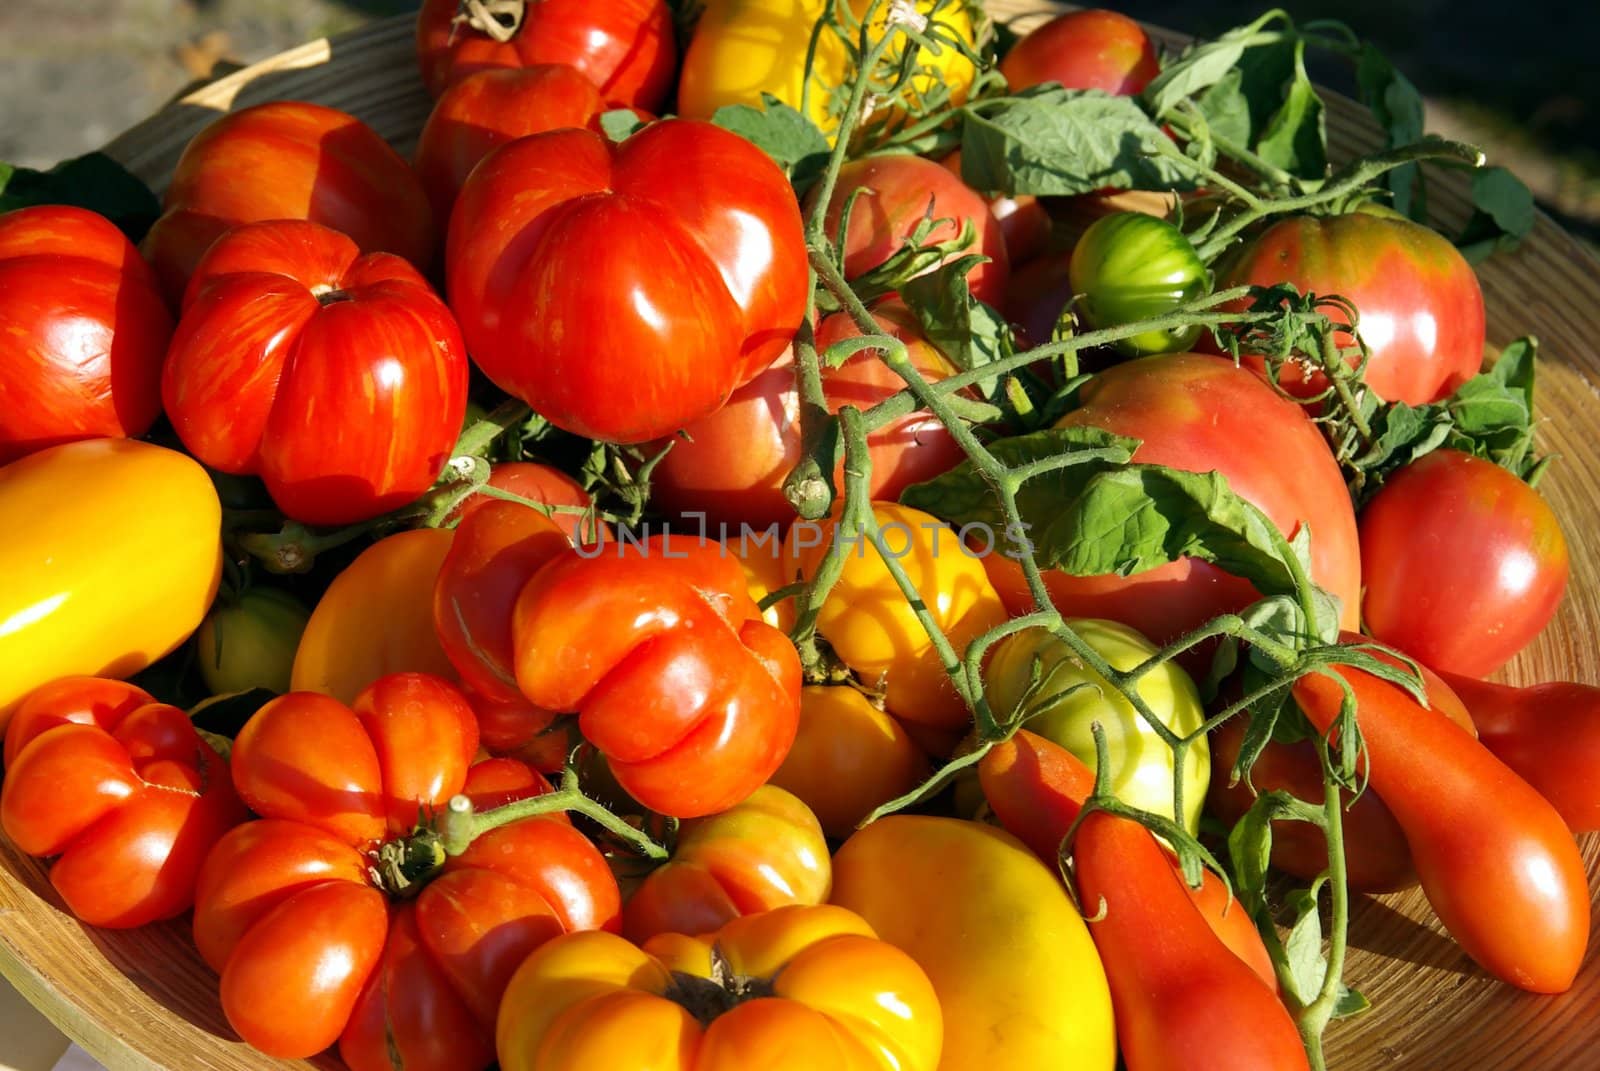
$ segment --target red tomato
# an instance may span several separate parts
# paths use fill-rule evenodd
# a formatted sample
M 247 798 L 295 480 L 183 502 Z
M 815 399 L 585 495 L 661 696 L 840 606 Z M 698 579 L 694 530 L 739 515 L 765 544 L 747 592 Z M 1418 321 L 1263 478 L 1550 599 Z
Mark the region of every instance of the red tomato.
M 566 506 L 588 508 L 592 503 L 591 497 L 578 482 L 553 466 L 534 462 L 510 462 L 494 465 L 488 482 L 491 486 L 549 506 Z M 584 537 L 582 513 L 553 512 L 549 518 L 575 543 Z M 491 502 L 504 501 L 482 493 L 476 493 L 464 500 L 456 510 L 455 518 L 463 520 L 475 510 Z M 607 535 L 602 521 L 600 534 L 603 539 Z
M 1445 398 L 1479 371 L 1484 356 L 1485 316 L 1482 292 L 1472 268 L 1451 243 L 1436 232 L 1382 209 L 1325 218 L 1302 216 L 1280 220 L 1230 259 L 1217 289 L 1243 284 L 1274 285 L 1289 281 L 1302 292 L 1348 297 L 1358 307 L 1360 336 L 1371 350 L 1364 381 L 1383 399 L 1417 405 Z M 1297 364 L 1286 364 L 1279 381 L 1289 392 L 1309 397 L 1326 389 L 1326 377 L 1319 372 L 1305 379 Z M 1342 346 L 1354 346 L 1354 339 L 1342 331 L 1336 337 Z M 1250 362 L 1259 370 L 1263 363 L 1258 357 Z
M 1074 296 L 1069 278 L 1069 257 L 1050 255 L 1036 258 L 1011 274 L 1001 307 L 1008 320 L 1022 331 L 1019 343 L 1035 347 L 1051 341 L 1063 312 Z
M 1114 11 L 1093 8 L 1060 15 L 1027 34 L 1004 58 L 999 67 L 1013 92 L 1044 83 L 1058 83 L 1070 89 L 1098 89 L 1113 95 L 1137 96 L 1161 70 L 1153 44 L 1137 22 Z
M 94 926 L 128 928 L 179 915 L 193 903 L 197 874 L 208 851 L 227 830 L 249 817 L 234 790 L 227 762 L 197 735 L 186 713 L 157 701 L 131 684 L 101 678 L 73 677 L 42 686 L 22 701 L 7 729 L 6 776 L 0 791 L 0 825 L 20 850 L 36 856 L 57 856 L 50 870 L 51 882 L 76 917 Z
M 671 514 L 704 513 L 710 523 L 766 525 L 789 522 L 795 514 L 783 492 L 783 482 L 803 455 L 799 402 L 792 357 L 788 355 L 735 391 L 721 409 L 687 426 L 652 475 L 654 502 Z M 919 410 L 868 435 L 872 466 L 870 484 L 873 499 L 895 499 L 907 485 L 933 478 L 958 464 L 965 457 L 943 424 L 926 411 Z M 831 412 L 850 404 L 864 411 L 904 388 L 905 382 L 883 362 L 877 349 L 856 353 L 841 366 L 822 368 L 822 383 Z M 878 305 L 872 314 L 884 333 L 906 341 L 913 365 L 929 380 L 937 381 L 955 373 L 955 367 L 923 336 L 911 311 L 897 301 Z M 818 350 L 861 333 L 847 313 L 838 313 L 824 318 L 815 332 Z M 842 459 L 834 477 L 837 488 L 843 486 Z
M 1564 595 L 1569 575 L 1569 552 L 1558 520 L 1538 492 L 1504 468 L 1461 452 L 1442 448 L 1398 470 L 1365 507 L 1359 520 L 1362 570 L 1367 582 L 1363 611 L 1366 628 L 1374 636 L 1443 671 L 1482 678 L 1502 666 L 1532 641 L 1552 618 Z
M 5 360 L 0 363 L 0 465 L 51 445 L 83 438 L 139 436 L 148 430 L 160 413 L 159 372 L 172 331 L 172 321 L 150 270 L 123 234 L 101 216 L 75 207 L 46 205 L 20 209 L 0 216 L 0 337 L 7 339 Z
M 658 111 L 671 90 L 676 64 L 676 39 L 670 10 L 664 0 L 537 0 L 524 4 L 519 27 L 509 40 L 502 43 L 457 18 L 462 6 L 458 0 L 425 0 L 417 21 L 417 54 L 424 82 L 435 98 L 461 79 L 480 70 L 564 63 L 575 68 L 598 87 L 606 103 Z
M 575 68 L 562 64 L 543 64 L 534 66 L 480 71 L 453 84 L 438 100 L 421 133 L 415 156 L 416 169 L 439 220 L 447 221 L 457 194 L 474 166 L 495 147 L 516 138 L 557 129 L 588 126 L 604 108 L 598 89 Z
M 413 897 L 392 903 L 373 883 L 369 850 L 388 840 L 407 838 L 419 821 L 460 791 L 471 790 L 484 802 L 538 793 L 537 778 L 496 768 L 471 781 L 469 771 L 479 734 L 466 700 L 444 681 L 418 673 L 383 677 L 358 697 L 353 709 L 322 695 L 294 692 L 263 707 L 241 731 L 234 752 L 241 793 L 263 817 L 225 837 L 206 860 L 196 896 L 195 937 L 202 956 L 220 973 L 223 1010 L 242 1038 L 270 1056 L 307 1058 L 337 1041 L 351 1071 L 423 1067 L 441 1071 L 478 1071 L 492 1062 L 494 1015 L 509 975 L 531 950 L 561 932 L 618 926 L 618 891 L 600 853 L 564 819 L 547 815 L 518 820 L 479 835 L 465 853 L 407 875 L 425 885 Z
M 412 501 L 433 484 L 449 457 L 465 412 L 468 366 L 465 349 L 449 311 L 410 264 L 387 253 L 362 256 L 354 241 L 309 221 L 277 221 L 240 226 L 214 244 L 195 270 L 163 376 L 163 394 L 169 416 L 185 445 L 204 463 L 228 473 L 259 474 L 283 513 L 311 524 L 343 524 L 365 519 Z
M 232 226 L 255 221 L 287 219 L 309 220 L 345 233 L 366 253 L 381 251 L 398 254 L 420 269 L 427 269 L 435 247 L 435 222 L 420 183 L 409 166 L 373 129 L 344 112 L 305 102 L 273 101 L 226 114 L 202 130 L 186 147 L 163 199 L 164 212 L 141 245 L 172 305 L 178 304 L 193 270 L 212 242 Z
M 1352 627 L 1358 619 L 1361 575 L 1354 516 L 1339 469 L 1317 428 L 1297 404 L 1282 398 L 1252 374 L 1224 360 L 1194 353 L 1138 359 L 1107 369 L 1081 388 L 1082 407 L 1063 418 L 1061 425 L 1091 425 L 1143 441 L 1133 460 L 1195 472 L 1220 471 L 1234 491 L 1257 506 L 1289 536 L 1303 524 L 1311 525 L 1312 579 L 1341 600 L 1343 623 Z M 1078 578 L 1053 570 L 1045 575 L 1054 603 L 1067 616 L 1108 618 L 1128 625 L 1162 645 L 1221 613 L 1239 610 L 1257 597 L 1251 585 L 1203 561 L 1185 559 L 1137 575 Z M 1002 553 L 985 556 L 991 582 L 1014 614 L 1032 606 L 1018 565 Z
M 623 541 L 590 551 L 568 550 L 548 563 L 522 588 L 513 612 L 512 636 L 517 684 L 529 702 L 552 711 L 577 711 L 582 735 L 602 753 L 618 783 L 646 808 L 686 819 L 725 810 L 745 798 L 780 766 L 794 738 L 799 714 L 800 666 L 788 637 L 763 621 L 747 590 L 743 567 L 716 542 L 659 536 L 642 543 Z
M 1003 230 L 984 198 L 939 164 L 919 156 L 878 156 L 845 164 L 826 214 L 826 233 L 837 242 L 844 205 L 853 199 L 848 228 L 843 239 L 845 276 L 853 280 L 884 263 L 906 242 L 922 219 L 946 220 L 927 237 L 929 242 L 948 242 L 957 239 L 966 225 L 974 227 L 975 242 L 946 260 L 974 253 L 990 258 L 968 271 L 968 286 L 975 297 L 991 305 L 999 305 L 1010 269 Z
M 807 261 L 799 211 L 783 172 L 755 145 L 708 123 L 673 119 L 648 126 L 619 146 L 590 131 L 567 130 L 537 135 L 502 146 L 479 164 L 460 194 L 450 230 L 447 261 L 450 299 L 476 362 L 489 378 L 565 430 L 608 441 L 637 442 L 670 434 L 719 407 L 734 388 L 771 364 L 790 342 L 808 300 Z

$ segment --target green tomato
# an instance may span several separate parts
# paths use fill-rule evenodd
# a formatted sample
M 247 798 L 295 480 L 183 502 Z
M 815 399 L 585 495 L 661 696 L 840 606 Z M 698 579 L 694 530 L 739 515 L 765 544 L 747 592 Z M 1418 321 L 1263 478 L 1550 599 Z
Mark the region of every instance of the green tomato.
M 1087 325 L 1095 329 L 1105 329 L 1159 316 L 1210 292 L 1213 278 L 1184 234 L 1171 222 L 1139 212 L 1122 212 L 1102 218 L 1090 226 L 1075 245 L 1069 264 L 1069 281 Z M 1124 356 L 1135 357 L 1188 350 L 1201 332 L 1199 326 L 1173 330 L 1144 332 L 1113 344 Z
M 1003 721 L 1013 716 L 1026 699 L 1030 704 L 1059 695 L 1023 726 L 1067 749 L 1092 768 L 1098 765 L 1092 725 L 1097 722 L 1103 727 L 1112 767 L 1107 785 L 1112 795 L 1134 807 L 1173 818 L 1174 754 L 1128 700 L 1097 673 L 1081 664 L 1067 644 L 1040 627 L 1014 634 L 997 644 L 984 676 L 986 696 L 996 716 Z M 1138 682 L 1138 693 L 1158 719 L 1178 736 L 1189 735 L 1204 723 L 1204 714 L 1196 686 L 1186 672 L 1171 661 L 1147 672 Z M 1142 634 L 1117 622 L 1095 619 L 1071 619 L 1067 622 L 1115 671 L 1130 671 L 1158 651 Z M 1204 736 L 1187 748 L 1183 765 L 1184 827 L 1195 833 L 1210 777 L 1209 747 Z M 1027 695 L 1036 658 L 1042 683 L 1031 699 Z M 1091 686 L 1060 695 L 1080 683 Z
M 235 600 L 218 602 L 203 621 L 197 634 L 199 668 L 210 692 L 220 695 L 263 688 L 282 694 L 290 690 L 291 671 L 299 642 L 310 614 L 302 604 L 284 592 L 268 588 L 250 588 Z

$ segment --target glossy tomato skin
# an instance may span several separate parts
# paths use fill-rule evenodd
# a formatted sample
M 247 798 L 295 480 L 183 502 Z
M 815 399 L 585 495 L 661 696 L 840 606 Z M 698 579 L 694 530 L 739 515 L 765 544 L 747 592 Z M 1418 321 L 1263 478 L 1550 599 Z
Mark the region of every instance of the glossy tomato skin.
M 607 441 L 638 442 L 669 434 L 718 408 L 734 388 L 771 364 L 791 341 L 807 303 L 807 262 L 798 206 L 782 171 L 752 143 L 707 123 L 673 119 L 650 125 L 618 146 L 592 131 L 557 131 L 517 140 L 494 151 L 475 170 L 458 198 L 449 233 L 447 264 L 450 300 L 477 363 L 489 378 L 564 429 Z
M 1363 572 L 1368 581 L 1363 607 L 1366 630 L 1434 668 L 1480 678 L 1501 667 L 1536 637 L 1554 615 L 1564 595 L 1569 575 L 1569 551 L 1558 519 L 1536 490 L 1502 467 L 1459 451 L 1437 449 L 1391 475 L 1359 517 Z
M 1069 264 L 1069 280 L 1087 326 L 1100 330 L 1164 315 L 1210 291 L 1211 275 L 1186 237 L 1173 223 L 1142 212 L 1130 211 L 1107 216 L 1090 225 L 1073 248 Z M 1187 350 L 1199 336 L 1201 328 L 1192 327 L 1173 330 L 1144 332 L 1111 344 L 1124 356 L 1133 357 Z
M 406 162 L 369 126 L 341 111 L 305 102 L 273 101 L 226 114 L 205 128 L 187 145 L 163 198 L 164 213 L 140 245 L 171 304 L 177 306 L 196 264 L 219 235 L 241 223 L 292 218 L 320 223 L 348 235 L 364 253 L 383 251 L 399 255 L 420 269 L 427 269 L 434 251 L 436 222 L 418 179 Z
M 587 510 L 592 504 L 592 498 L 577 481 L 551 465 L 535 462 L 508 462 L 493 466 L 488 482 L 491 486 L 552 507 L 576 507 Z M 573 512 L 553 512 L 550 517 L 574 543 L 604 534 L 603 522 L 600 529 L 586 528 L 583 515 Z M 480 492 L 468 497 L 455 511 L 455 519 L 463 519 L 473 511 L 497 499 Z
M 638 944 L 662 932 L 692 935 L 715 932 L 735 918 L 791 905 L 814 905 L 826 901 L 831 884 L 831 866 L 827 843 L 817 818 L 801 800 L 776 785 L 765 784 L 726 812 L 682 822 L 670 860 L 647 875 L 625 902 L 622 934 Z
M 192 904 L 198 872 L 207 852 L 225 832 L 248 817 L 233 787 L 228 763 L 198 736 L 184 711 L 156 701 L 131 684 L 99 678 L 67 677 L 43 686 L 21 703 L 6 736 L 6 777 L 0 788 L 0 826 L 20 850 L 54 857 L 50 880 L 76 918 L 96 927 L 129 928 L 179 915 Z
M 351 240 L 316 223 L 276 221 L 240 226 L 216 242 L 196 268 L 163 376 L 163 395 L 169 416 L 186 446 L 208 465 L 226 472 L 261 475 L 275 503 L 287 516 L 315 525 L 350 524 L 407 504 L 432 485 L 448 459 L 465 411 L 468 370 L 467 354 L 451 314 L 418 273 L 402 259 L 385 253 L 362 255 Z
M 877 938 L 870 926 L 847 910 L 825 905 L 784 907 L 735 919 L 714 933 L 696 937 L 664 933 L 639 946 L 605 933 L 579 933 L 552 941 L 522 963 L 509 986 L 496 1031 L 498 1059 L 505 1071 L 578 1071 L 648 1067 L 656 1071 L 810 1071 L 831 1066 L 862 1071 L 934 1071 L 939 1065 L 944 1017 L 926 975 L 905 954 Z M 699 1019 L 687 1006 L 727 1008 L 713 1018 Z M 754 982 L 753 992 L 739 992 L 732 979 Z
M 1230 260 L 1218 285 L 1293 283 L 1302 293 L 1339 294 L 1353 301 L 1359 311 L 1361 336 L 1371 351 L 1364 380 L 1382 399 L 1416 405 L 1441 400 L 1478 372 L 1484 357 L 1485 315 L 1482 292 L 1472 268 L 1450 242 L 1432 230 L 1389 213 L 1370 210 L 1332 217 L 1291 217 L 1273 225 Z M 1285 366 L 1280 382 L 1290 392 L 1310 397 L 1326 388 L 1326 378 L 1319 373 L 1305 380 L 1293 363 Z M 1348 333 L 1335 335 L 1342 346 L 1355 345 Z
M 676 61 L 676 46 L 671 13 L 664 0 L 609 0 L 605 3 L 589 3 L 584 0 L 540 0 L 526 4 L 520 27 L 511 40 L 500 43 L 478 29 L 455 21 L 461 5 L 455 0 L 425 0 L 417 18 L 417 54 L 423 80 L 435 98 L 463 79 L 479 71 L 559 64 L 573 67 L 596 87 L 606 104 L 659 111 L 671 89 Z
M 800 665 L 789 638 L 761 619 L 738 561 L 714 541 L 667 534 L 642 542 L 624 541 L 586 550 L 568 549 L 548 562 L 521 588 L 512 613 L 512 644 L 516 682 L 528 701 L 546 710 L 577 713 L 580 732 L 603 755 L 620 786 L 648 809 L 679 818 L 694 818 L 724 810 L 746 798 L 779 767 L 794 737 L 799 714 Z
M 172 329 L 172 320 L 149 269 L 127 238 L 102 216 L 74 207 L 44 204 L 0 215 L 0 336 L 8 339 L 6 360 L 0 368 L 0 465 L 48 446 L 81 438 L 138 436 L 148 430 L 160 413 L 160 367 Z
M 533 66 L 479 71 L 455 83 L 439 98 L 422 129 L 415 155 L 416 170 L 439 221 L 447 221 L 457 193 L 474 166 L 495 147 L 517 138 L 556 129 L 589 127 L 604 108 L 598 88 L 574 68 L 563 64 L 542 64 Z
M 669 511 L 687 516 L 704 514 L 709 524 L 727 523 L 733 535 L 741 523 L 758 527 L 789 522 L 795 513 L 783 492 L 783 483 L 804 454 L 799 399 L 792 356 L 786 353 L 774 364 L 734 391 L 721 409 L 687 427 L 652 473 L 653 500 Z M 905 487 L 941 474 L 965 458 L 946 427 L 924 409 L 867 434 L 872 466 L 870 486 L 873 498 L 894 500 Z M 878 350 L 866 350 L 852 355 L 839 367 L 822 367 L 822 382 L 830 412 L 851 404 L 864 411 L 905 387 L 904 381 L 883 362 Z M 896 301 L 875 306 L 873 316 L 882 331 L 905 342 L 914 366 L 927 380 L 936 381 L 955 373 L 956 369 L 923 335 L 909 309 Z M 862 333 L 846 313 L 826 316 L 815 329 L 818 349 Z M 843 460 L 834 474 L 835 487 L 843 487 Z
M 938 163 L 918 156 L 877 156 L 845 164 L 824 218 L 828 235 L 837 242 L 845 204 L 854 201 L 842 240 L 845 276 L 852 280 L 876 268 L 896 252 L 923 219 L 946 220 L 929 233 L 928 242 L 949 242 L 958 238 L 967 224 L 973 226 L 974 244 L 945 258 L 950 261 L 975 252 L 989 259 L 968 271 L 968 285 L 974 297 L 993 305 L 1000 304 L 1010 270 L 1003 229 L 983 197 Z
M 1009 51 L 999 66 L 1013 92 L 1044 83 L 1058 83 L 1070 89 L 1098 89 L 1113 95 L 1136 96 L 1161 71 L 1153 44 L 1137 22 L 1112 10 L 1092 9 L 1062 14 L 1030 32 Z

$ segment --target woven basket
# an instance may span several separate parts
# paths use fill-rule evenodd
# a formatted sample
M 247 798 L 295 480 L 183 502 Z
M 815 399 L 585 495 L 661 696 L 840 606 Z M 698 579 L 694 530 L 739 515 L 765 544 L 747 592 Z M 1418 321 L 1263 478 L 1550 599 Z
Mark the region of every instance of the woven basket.
M 1332 1028 L 1329 1065 L 1341 1071 L 1400 1068 L 1410 1071 L 1575 1071 L 1600 1065 L 1600 939 L 1596 940 L 1573 990 L 1558 998 L 1528 996 L 1486 977 L 1450 942 L 1419 892 L 1357 899 L 1347 977 L 1376 1005 L 1364 1018 Z M 338 1066 L 330 1056 L 312 1063 L 273 1061 L 243 1046 L 228 1028 L 219 1008 L 215 980 L 192 947 L 184 920 L 125 933 L 92 930 L 65 915 L 42 866 L 0 842 L 0 972 L 82 1046 L 115 1071 L 241 1071 L 281 1067 Z M 1600 528 L 1600 378 L 1600 266 L 1550 220 L 1541 217 L 1532 236 L 1517 254 L 1499 256 L 1480 268 L 1492 345 L 1536 333 L 1544 344 L 1540 391 L 1542 446 L 1563 457 L 1541 486 L 1564 523 L 1575 550 L 1569 594 L 1553 626 L 1506 671 L 1513 682 L 1568 678 L 1600 684 L 1600 555 L 1584 545 L 1582 533 Z M 107 150 L 156 189 L 164 187 L 187 140 L 220 112 L 271 99 L 307 99 L 352 112 L 408 154 L 430 106 L 416 73 L 410 20 L 400 17 L 330 41 L 316 41 L 228 76 L 178 101 L 114 141 Z M 1380 137 L 1363 110 L 1349 100 L 1331 99 L 1326 122 L 1336 159 L 1373 148 Z M 1470 212 L 1465 180 L 1435 181 L 1430 202 L 1442 223 L 1458 227 Z M 1050 12 L 1046 3 L 990 0 L 990 10 L 1024 29 Z M 1592 886 L 1600 885 L 1600 837 L 1583 844 Z M 1151 31 L 1168 48 L 1182 43 L 1176 34 Z

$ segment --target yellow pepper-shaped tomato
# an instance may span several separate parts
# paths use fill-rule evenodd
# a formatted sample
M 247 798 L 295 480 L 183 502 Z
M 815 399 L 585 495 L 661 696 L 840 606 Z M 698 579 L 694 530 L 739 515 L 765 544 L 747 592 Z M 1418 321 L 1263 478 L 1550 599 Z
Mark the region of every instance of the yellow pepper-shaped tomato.
M 135 440 L 100 438 L 46 448 L 0 469 L 0 574 L 0 729 L 13 705 L 39 685 L 70 675 L 128 677 L 176 648 L 198 628 L 216 592 L 221 571 L 220 505 L 213 485 L 201 465 L 182 453 Z
M 904 722 L 958 730 L 965 727 L 971 714 L 952 683 L 927 632 L 870 537 L 840 540 L 832 552 L 834 520 L 817 524 L 795 523 L 784 540 L 785 575 L 811 577 L 829 552 L 844 555 L 843 569 L 818 618 L 818 630 L 838 655 L 871 688 L 883 684 L 886 708 Z M 872 506 L 889 556 L 900 563 L 959 658 L 973 639 L 1007 618 L 1006 609 L 990 583 L 978 554 L 963 544 L 955 530 L 932 515 L 890 501 Z
M 657 936 L 641 947 L 603 931 L 572 933 L 545 943 L 520 966 L 508 986 L 498 1015 L 497 1052 L 502 1071 L 756 1071 L 933 1071 L 939 1064 L 943 1026 L 939 1003 L 926 975 L 906 954 L 879 940 L 860 916 L 827 905 L 787 907 L 734 920 L 713 935 L 696 938 L 672 934 Z
M 991 827 L 957 819 L 898 815 L 876 821 L 851 837 L 835 855 L 833 902 L 860 914 L 884 940 L 908 953 L 925 970 L 937 993 L 946 1020 L 942 1071 L 1057 1069 L 1111 1071 L 1116 1061 L 1116 1041 L 1108 983 L 1093 940 L 1058 877 L 1016 838 Z
M 831 138 L 848 87 L 844 84 L 850 73 L 849 49 L 838 33 L 825 28 L 818 37 L 809 87 L 806 82 L 806 62 L 814 27 L 833 0 L 707 0 L 683 62 L 677 108 L 683 117 L 709 119 L 722 105 L 743 104 L 761 107 L 764 92 L 803 112 Z M 937 56 L 924 49 L 917 62 L 925 71 L 912 79 L 903 96 L 927 95 L 940 80 L 949 86 L 956 102 L 964 100 L 977 72 L 970 61 L 947 44 Z M 971 45 L 975 37 L 971 16 L 964 2 L 956 2 L 931 15 L 948 31 Z M 881 36 L 890 4 L 884 3 L 871 34 Z M 917 11 L 927 18 L 936 6 L 935 0 L 917 0 Z M 867 11 L 873 0 L 849 0 L 858 17 Z M 896 44 L 889 56 L 899 55 L 904 47 Z

